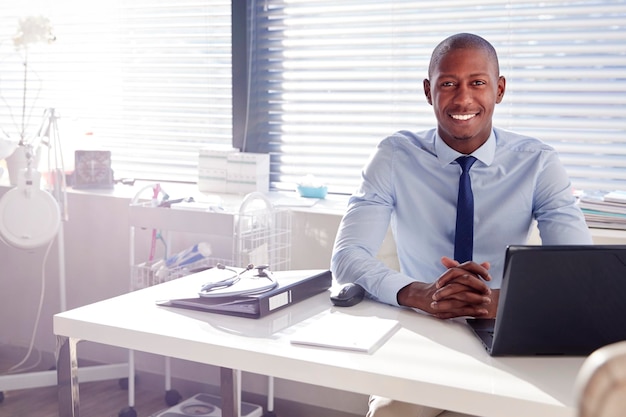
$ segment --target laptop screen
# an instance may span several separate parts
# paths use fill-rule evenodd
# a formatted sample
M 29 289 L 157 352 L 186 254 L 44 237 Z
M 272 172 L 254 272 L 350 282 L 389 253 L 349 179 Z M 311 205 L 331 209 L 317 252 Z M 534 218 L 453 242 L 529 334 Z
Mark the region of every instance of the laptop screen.
M 507 247 L 504 273 L 491 351 L 491 355 L 587 355 L 601 346 L 626 339 L 626 245 L 516 246 Z

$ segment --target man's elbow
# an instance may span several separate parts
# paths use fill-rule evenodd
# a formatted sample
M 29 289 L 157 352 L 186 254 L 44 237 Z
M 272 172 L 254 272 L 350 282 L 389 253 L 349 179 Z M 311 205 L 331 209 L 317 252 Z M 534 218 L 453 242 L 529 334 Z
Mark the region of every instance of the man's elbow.
M 346 248 L 342 250 L 335 250 L 331 256 L 330 269 L 333 277 L 338 283 L 343 284 L 353 281 L 350 278 L 351 274 L 347 273 L 349 263 L 350 263 L 348 254 Z

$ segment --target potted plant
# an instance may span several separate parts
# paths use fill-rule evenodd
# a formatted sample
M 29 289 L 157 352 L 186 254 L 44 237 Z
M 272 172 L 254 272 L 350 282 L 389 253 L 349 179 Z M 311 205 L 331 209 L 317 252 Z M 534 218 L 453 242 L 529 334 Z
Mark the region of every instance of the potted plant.
M 2 100 L 7 104 L 13 127 L 0 126 L 0 160 L 5 158 L 9 174 L 9 178 L 12 185 L 16 185 L 20 170 L 24 169 L 28 163 L 35 161 L 37 150 L 33 146 L 35 132 L 29 132 L 30 120 L 36 105 L 39 87 L 34 92 L 31 85 L 32 77 L 29 67 L 29 50 L 32 45 L 40 43 L 52 43 L 56 39 L 52 31 L 50 20 L 42 16 L 28 16 L 19 20 L 17 32 L 13 38 L 13 43 L 18 54 L 23 68 L 23 78 L 21 100 L 18 110 L 9 106 L 7 100 Z M 11 135 L 7 130 L 15 132 Z

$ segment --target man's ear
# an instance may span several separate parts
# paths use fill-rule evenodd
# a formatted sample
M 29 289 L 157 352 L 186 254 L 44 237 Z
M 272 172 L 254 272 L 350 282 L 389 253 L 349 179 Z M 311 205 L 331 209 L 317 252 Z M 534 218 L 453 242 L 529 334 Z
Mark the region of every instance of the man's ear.
M 431 94 L 430 83 L 428 79 L 424 79 L 423 83 L 424 91 L 427 101 L 431 106 L 432 104 L 432 99 Z
M 500 76 L 498 80 L 498 87 L 497 85 L 498 90 L 497 92 L 496 103 L 500 103 L 502 100 L 505 92 L 506 86 L 506 80 L 504 76 Z

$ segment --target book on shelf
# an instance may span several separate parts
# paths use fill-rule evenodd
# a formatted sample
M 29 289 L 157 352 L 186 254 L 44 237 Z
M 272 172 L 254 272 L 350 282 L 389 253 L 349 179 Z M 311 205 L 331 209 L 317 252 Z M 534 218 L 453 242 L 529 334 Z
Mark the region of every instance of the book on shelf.
M 616 191 L 603 191 L 585 192 L 580 196 L 578 204 L 582 211 L 588 226 L 595 228 L 613 229 L 626 230 L 626 191 L 614 190 Z
M 626 201 L 620 203 L 616 198 L 606 197 L 611 194 L 615 195 L 619 192 L 609 192 L 598 191 L 594 192 L 585 192 L 580 196 L 579 203 L 580 208 L 584 210 L 592 210 L 600 212 L 615 213 L 626 214 Z
M 626 230 L 626 214 L 613 213 L 601 212 L 593 210 L 589 210 L 583 209 L 583 213 L 585 217 L 586 222 L 588 226 L 594 228 L 613 229 Z
M 616 191 L 611 191 L 605 194 L 603 198 L 605 202 L 611 202 L 625 204 L 626 206 L 626 191 L 618 190 L 614 190 Z
M 615 223 L 602 221 L 587 221 L 587 224 L 589 228 L 598 229 L 603 229 L 622 230 L 626 230 L 626 224 Z

